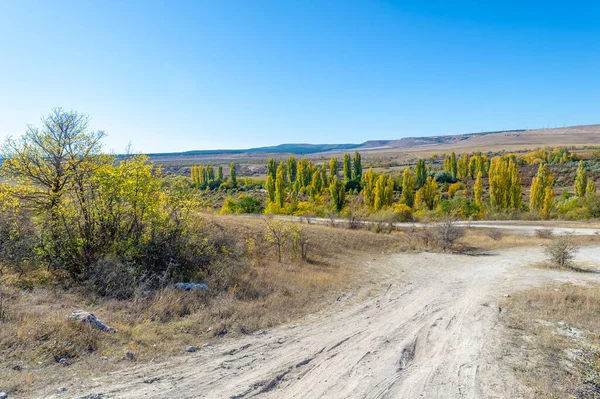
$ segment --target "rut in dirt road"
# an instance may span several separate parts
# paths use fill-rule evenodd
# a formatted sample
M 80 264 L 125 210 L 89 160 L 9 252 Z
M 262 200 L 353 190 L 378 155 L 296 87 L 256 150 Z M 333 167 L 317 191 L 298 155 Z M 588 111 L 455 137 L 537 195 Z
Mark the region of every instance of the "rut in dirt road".
M 303 398 L 510 398 L 528 397 L 527 391 L 519 385 L 502 359 L 502 331 L 498 324 L 502 316 L 498 304 L 503 294 L 528 282 L 534 284 L 565 275 L 544 270 L 518 267 L 540 260 L 542 253 L 540 247 L 507 250 L 488 255 L 474 256 L 425 253 L 390 255 L 384 262 L 368 265 L 387 283 L 380 296 L 355 304 L 349 300 L 337 302 L 332 308 L 294 324 L 224 342 L 186 357 L 179 357 L 160 364 L 143 365 L 96 379 L 72 391 L 78 395 L 100 392 L 107 398 Z

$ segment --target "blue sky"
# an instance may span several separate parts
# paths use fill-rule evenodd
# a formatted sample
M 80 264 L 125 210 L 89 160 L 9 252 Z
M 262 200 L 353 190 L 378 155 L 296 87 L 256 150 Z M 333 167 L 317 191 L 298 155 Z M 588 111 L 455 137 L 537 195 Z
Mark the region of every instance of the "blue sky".
M 151 152 L 223 148 L 243 148 L 289 142 L 342 143 L 413 136 L 600 123 L 600 7 L 595 2 L 429 1 L 223 1 L 27 1 L 0 0 L 0 139 L 21 134 L 28 123 L 35 124 L 56 105 L 91 115 L 93 128 L 107 131 L 106 148 L 121 152 L 130 140 L 137 151 Z

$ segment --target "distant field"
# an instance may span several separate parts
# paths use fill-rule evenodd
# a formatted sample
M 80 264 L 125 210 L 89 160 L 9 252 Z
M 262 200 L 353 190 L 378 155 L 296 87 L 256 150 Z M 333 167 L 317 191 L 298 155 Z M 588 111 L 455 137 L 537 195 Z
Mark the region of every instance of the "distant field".
M 490 152 L 520 152 L 546 147 L 571 147 L 600 146 L 600 124 L 546 129 L 524 130 L 515 130 L 426 137 L 416 138 L 412 137 L 395 140 L 373 140 L 360 144 L 329 145 L 311 145 L 289 144 L 250 150 L 237 150 L 229 152 L 225 150 L 206 152 L 190 150 L 189 152 L 165 154 L 150 154 L 150 159 L 156 163 L 163 164 L 168 171 L 174 173 L 189 174 L 189 167 L 198 164 L 228 164 L 235 161 L 241 169 L 240 176 L 260 177 L 265 171 L 266 158 L 285 159 L 292 155 L 309 158 L 317 161 L 326 160 L 336 155 L 340 160 L 343 153 L 358 151 L 363 155 L 363 160 L 367 165 L 373 164 L 386 170 L 393 169 L 411 162 L 418 158 L 427 158 L 434 154 L 440 155 L 453 151 L 457 153 Z M 270 148 L 274 152 L 267 152 Z

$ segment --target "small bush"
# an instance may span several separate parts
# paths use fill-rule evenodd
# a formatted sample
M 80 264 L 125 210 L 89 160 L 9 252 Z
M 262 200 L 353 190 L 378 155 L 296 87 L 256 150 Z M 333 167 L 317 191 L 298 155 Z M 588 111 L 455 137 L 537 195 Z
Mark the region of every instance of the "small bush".
M 99 296 L 117 299 L 129 299 L 134 295 L 138 286 L 142 279 L 136 277 L 136 269 L 135 265 L 128 263 L 124 263 L 116 259 L 110 258 L 102 259 L 95 262 L 88 267 L 84 281 L 86 289 Z
M 396 215 L 397 219 L 401 222 L 409 222 L 413 220 L 413 216 L 412 209 L 408 205 L 399 203 L 399 204 L 394 205 L 393 210 Z
M 545 248 L 545 253 L 549 262 L 555 266 L 560 268 L 571 267 L 573 266 L 573 262 L 579 250 L 579 246 L 573 241 L 571 235 L 563 235 L 553 238 L 552 240 Z
M 552 238 L 554 233 L 552 228 L 546 227 L 547 228 L 537 229 L 536 228 L 535 233 L 538 238 L 548 239 Z
M 504 233 L 499 229 L 492 229 L 488 231 L 487 236 L 493 240 L 495 241 L 499 241 L 504 237 Z
M 454 245 L 458 239 L 464 237 L 465 233 L 465 229 L 462 227 L 457 225 L 455 221 L 451 219 L 446 219 L 448 220 L 443 221 L 436 226 L 436 234 L 437 242 L 441 249 L 445 251 L 451 249 Z

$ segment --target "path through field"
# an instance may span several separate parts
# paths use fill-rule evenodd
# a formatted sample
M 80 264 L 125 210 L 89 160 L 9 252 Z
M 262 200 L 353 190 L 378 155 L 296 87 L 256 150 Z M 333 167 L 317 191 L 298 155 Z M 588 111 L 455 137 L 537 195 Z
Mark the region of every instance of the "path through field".
M 543 258 L 541 247 L 504 250 L 480 256 L 425 253 L 415 254 L 394 254 L 366 262 L 373 280 L 364 284 L 377 284 L 379 295 L 361 301 L 349 294 L 341 296 L 330 308 L 293 324 L 235 339 L 225 339 L 219 344 L 161 363 L 140 365 L 89 381 L 83 386 L 70 386 L 69 395 L 79 397 L 93 393 L 103 393 L 105 398 L 408 398 L 511 398 L 528 397 L 528 393 L 514 378 L 504 359 L 501 303 L 503 294 L 525 286 L 554 281 L 599 278 L 579 273 L 558 272 L 524 267 Z M 600 248 L 584 248 L 581 253 L 582 260 L 598 260 Z

